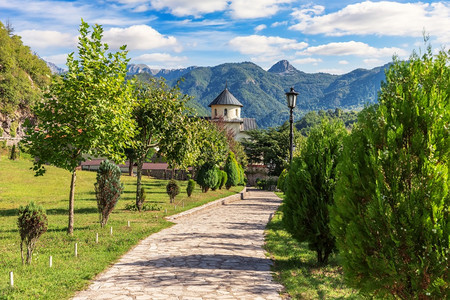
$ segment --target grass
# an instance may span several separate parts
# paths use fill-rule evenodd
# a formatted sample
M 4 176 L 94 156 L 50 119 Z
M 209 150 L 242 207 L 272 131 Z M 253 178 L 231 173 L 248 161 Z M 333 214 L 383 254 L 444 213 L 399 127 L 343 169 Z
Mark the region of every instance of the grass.
M 169 203 L 169 198 L 165 191 L 167 181 L 147 178 L 142 179 L 146 190 L 147 198 L 146 202 L 162 208 L 157 211 L 136 212 L 125 210 L 125 205 L 134 202 L 136 179 L 128 176 L 120 177 L 125 186 L 125 190 L 105 228 L 100 227 L 94 191 L 95 172 L 77 171 L 75 203 L 75 224 L 73 237 L 66 234 L 68 219 L 68 202 L 71 173 L 54 167 L 48 167 L 47 173 L 40 177 L 34 177 L 34 173 L 30 170 L 31 162 L 23 159 L 11 161 L 5 155 L 0 158 L 0 299 L 32 299 L 36 298 L 53 299 L 66 299 L 72 297 L 75 292 L 84 288 L 89 284 L 89 280 L 105 269 L 141 240 L 151 234 L 173 225 L 163 217 L 171 215 L 238 192 L 243 188 L 235 186 L 229 190 L 211 191 L 203 195 L 198 185 L 189 199 L 185 193 L 187 182 L 179 181 L 180 193 L 175 199 L 177 206 Z M 17 226 L 17 209 L 31 201 L 35 201 L 46 209 L 49 223 L 48 230 L 38 241 L 31 265 L 22 265 L 20 255 L 20 238 Z M 9 271 L 14 271 L 14 288 L 9 287 Z M 74 243 L 78 243 L 78 258 L 74 257 Z M 49 256 L 53 257 L 53 267 L 49 268 Z M 99 233 L 99 244 L 95 242 L 95 233 Z M 113 235 L 110 234 L 110 227 L 113 227 Z M 131 227 L 127 226 L 127 221 L 131 221 Z
M 307 243 L 300 243 L 293 238 L 284 228 L 282 222 L 282 213 L 280 208 L 266 227 L 266 242 L 265 247 L 274 262 L 272 270 L 275 274 L 273 278 L 285 287 L 284 296 L 296 299 L 361 299 L 357 292 L 347 287 L 344 283 L 342 270 L 337 261 L 336 256 L 331 256 L 327 266 L 322 267 L 317 264 L 316 253 L 308 249 Z M 283 197 L 279 193 L 278 196 Z

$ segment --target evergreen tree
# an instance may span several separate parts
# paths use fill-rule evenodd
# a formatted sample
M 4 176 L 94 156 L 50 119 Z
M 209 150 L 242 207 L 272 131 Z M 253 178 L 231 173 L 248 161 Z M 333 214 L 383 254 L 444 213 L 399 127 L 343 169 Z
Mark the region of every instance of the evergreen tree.
M 218 172 L 217 167 L 210 163 L 205 163 L 200 169 L 197 175 L 197 183 L 202 187 L 202 191 L 205 193 L 210 189 L 214 188 L 217 184 L 218 180 Z
M 231 186 L 235 186 L 239 184 L 240 180 L 240 173 L 238 164 L 235 158 L 234 153 L 230 151 L 227 158 L 225 163 L 224 170 L 227 174 L 227 178 L 226 187 L 228 190 Z
M 336 165 L 342 150 L 343 139 L 347 132 L 342 121 L 324 119 L 321 124 L 315 127 L 310 131 L 310 135 L 301 151 L 300 156 L 295 158 L 290 168 L 287 183 L 286 195 L 284 199 L 283 212 L 283 220 L 287 230 L 300 242 L 308 242 L 309 248 L 316 251 L 318 263 L 327 264 L 329 255 L 335 250 L 335 241 L 330 231 L 329 222 L 328 206 L 333 204 L 333 195 L 336 177 Z
M 390 295 L 400 299 L 449 299 L 450 225 L 449 163 L 450 147 L 449 127 L 450 121 L 450 52 L 441 51 L 435 57 L 429 47 L 422 56 L 414 53 L 407 62 L 396 59 L 386 74 L 386 81 L 382 85 L 378 106 L 368 108 L 360 114 L 356 127 L 345 143 L 343 159 L 338 168 L 340 174 L 335 193 L 335 204 L 331 209 L 331 224 L 342 259 L 345 276 L 349 285 L 370 296 L 386 297 Z

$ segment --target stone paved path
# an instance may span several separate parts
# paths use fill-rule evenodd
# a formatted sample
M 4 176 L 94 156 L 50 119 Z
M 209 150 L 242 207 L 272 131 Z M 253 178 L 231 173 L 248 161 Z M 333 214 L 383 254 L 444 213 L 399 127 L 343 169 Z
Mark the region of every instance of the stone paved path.
M 150 236 L 125 255 L 114 265 L 98 277 L 87 290 L 78 293 L 74 299 L 78 300 L 91 299 L 192 299 L 280 299 L 279 292 L 283 287 L 272 281 L 270 269 L 271 261 L 266 257 L 262 248 L 264 241 L 264 230 L 270 216 L 278 207 L 280 200 L 271 192 L 253 190 L 248 193 L 246 199 L 202 211 L 190 217 L 183 218 L 175 225 Z

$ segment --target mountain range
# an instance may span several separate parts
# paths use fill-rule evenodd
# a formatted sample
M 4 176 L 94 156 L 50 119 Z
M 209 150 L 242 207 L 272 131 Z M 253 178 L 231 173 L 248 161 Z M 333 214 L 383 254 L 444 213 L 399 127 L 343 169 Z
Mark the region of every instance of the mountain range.
M 200 115 L 210 115 L 208 106 L 223 90 L 227 86 L 230 92 L 244 105 L 242 109 L 242 117 L 254 117 L 259 127 L 263 128 L 281 125 L 289 118 L 289 110 L 286 104 L 285 92 L 292 86 L 299 93 L 294 115 L 297 120 L 310 110 L 325 110 L 339 108 L 346 110 L 359 110 L 368 104 L 376 103 L 381 84 L 385 77 L 385 69 L 389 67 L 389 64 L 368 70 L 364 69 L 357 69 L 342 75 L 335 75 L 324 73 L 306 73 L 298 70 L 285 59 L 276 63 L 267 71 L 251 62 L 221 64 L 214 67 L 191 67 L 183 69 L 167 70 L 153 70 L 145 65 L 128 65 L 129 75 L 135 75 L 144 80 L 150 76 L 163 77 L 173 86 L 181 77 L 185 78 L 180 84 L 181 92 L 194 97 L 191 105 L 196 108 Z

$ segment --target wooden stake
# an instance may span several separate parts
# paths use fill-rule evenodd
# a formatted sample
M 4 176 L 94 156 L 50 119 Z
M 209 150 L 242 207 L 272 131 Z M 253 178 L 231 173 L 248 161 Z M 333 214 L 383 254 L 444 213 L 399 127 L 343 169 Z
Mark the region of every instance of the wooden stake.
M 127 226 L 130 227 L 130 222 L 129 220 Z
M 49 266 L 51 269 L 52 265 L 52 256 L 49 256 Z
M 74 250 L 74 256 L 77 257 L 78 255 L 78 250 L 77 252 L 78 248 L 77 250 L 78 246 L 77 248 L 77 243 L 75 243 Z
M 14 286 L 14 282 L 13 273 L 11 270 L 10 275 L 10 286 L 13 287 Z
M 97 244 L 98 242 L 98 233 L 96 233 L 96 240 L 95 240 Z
M 110 230 L 110 234 L 113 235 L 113 227 L 111 225 Z

